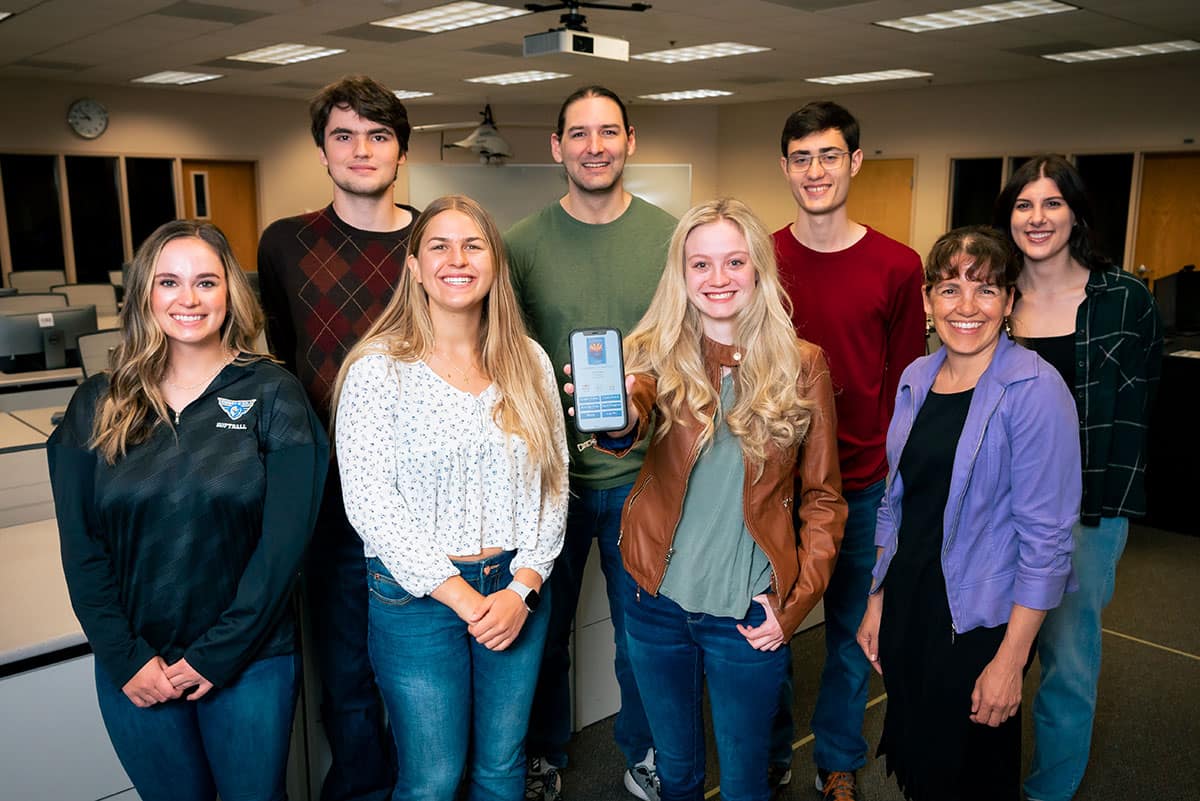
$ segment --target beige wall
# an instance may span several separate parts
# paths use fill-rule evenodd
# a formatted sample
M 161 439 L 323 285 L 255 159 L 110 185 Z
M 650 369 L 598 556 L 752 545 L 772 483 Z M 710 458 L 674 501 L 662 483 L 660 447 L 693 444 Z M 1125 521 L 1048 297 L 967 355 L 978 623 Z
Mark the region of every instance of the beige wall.
M 1200 71 L 1129 62 L 1055 81 L 999 82 L 973 86 L 933 86 L 910 90 L 830 95 L 847 105 L 862 121 L 866 156 L 916 158 L 913 243 L 925 251 L 946 226 L 949 159 L 954 156 L 1019 154 L 1043 151 L 1196 150 L 1182 140 L 1200 135 L 1200 105 L 1192 100 Z M 5 110 L 0 132 L 0 151 L 177 156 L 188 158 L 251 159 L 259 162 L 259 224 L 326 204 L 330 189 L 308 133 L 305 101 L 224 95 L 196 91 L 0 81 L 0 104 Z M 639 136 L 639 163 L 692 163 L 694 201 L 722 193 L 748 201 L 773 228 L 793 217 L 794 206 L 778 168 L 778 135 L 783 121 L 797 102 L 710 106 L 635 105 L 629 110 Z M 514 147 L 514 162 L 550 162 L 548 138 L 564 86 L 547 87 L 548 105 L 495 106 L 499 126 Z M 88 143 L 72 134 L 64 122 L 68 104 L 82 95 L 96 97 L 111 110 L 110 128 L 100 139 Z M 448 162 L 471 163 L 475 156 L 459 151 L 441 152 L 442 134 L 413 134 L 409 159 L 417 163 Z M 478 107 L 412 103 L 409 110 L 416 124 L 477 119 Z M 506 122 L 545 122 L 543 130 L 505 127 Z M 408 199 L 403 173 L 396 192 L 399 200 Z
M 916 158 L 913 247 L 924 254 L 948 224 L 949 159 L 959 156 L 994 156 L 1057 152 L 1110 152 L 1138 150 L 1196 150 L 1196 144 L 1183 144 L 1184 138 L 1200 139 L 1200 106 L 1194 100 L 1200 69 L 1149 68 L 1130 61 L 1123 66 L 1087 73 L 1085 78 L 991 83 L 974 86 L 931 86 L 913 90 L 829 95 L 855 113 L 863 129 L 861 145 L 867 156 Z M 775 229 L 795 217 L 795 208 L 779 166 L 779 138 L 784 120 L 799 103 L 776 102 L 719 107 L 719 190 L 744 199 Z

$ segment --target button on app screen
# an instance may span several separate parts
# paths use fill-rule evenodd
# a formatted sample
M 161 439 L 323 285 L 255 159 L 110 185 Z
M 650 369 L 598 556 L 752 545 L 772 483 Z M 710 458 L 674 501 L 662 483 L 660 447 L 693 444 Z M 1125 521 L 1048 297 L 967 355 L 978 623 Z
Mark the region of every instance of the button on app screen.
M 625 412 L 622 400 L 622 386 L 624 378 L 619 361 L 619 343 L 616 332 L 607 332 L 602 334 L 578 334 L 573 337 L 573 360 L 577 374 L 574 378 L 578 418 L 583 423 L 607 420 L 619 421 Z

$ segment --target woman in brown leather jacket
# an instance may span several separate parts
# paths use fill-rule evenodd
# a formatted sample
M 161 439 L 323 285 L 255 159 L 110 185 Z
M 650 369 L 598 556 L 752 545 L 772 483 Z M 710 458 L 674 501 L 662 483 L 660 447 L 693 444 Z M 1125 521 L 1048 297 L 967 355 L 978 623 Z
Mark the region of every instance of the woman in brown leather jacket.
M 846 515 L 836 453 L 836 421 L 831 380 L 820 348 L 795 338 L 767 230 L 743 203 L 727 198 L 702 204 L 684 215 L 672 237 L 666 268 L 646 315 L 626 342 L 631 427 L 599 438 L 598 446 L 620 456 L 655 425 L 650 449 L 624 509 L 620 545 L 628 576 L 627 627 L 630 657 L 656 745 L 662 801 L 703 798 L 705 761 L 701 695 L 707 679 L 721 771 L 722 796 L 729 801 L 767 801 L 768 736 L 787 665 L 788 651 L 781 648 L 822 595 L 831 574 Z

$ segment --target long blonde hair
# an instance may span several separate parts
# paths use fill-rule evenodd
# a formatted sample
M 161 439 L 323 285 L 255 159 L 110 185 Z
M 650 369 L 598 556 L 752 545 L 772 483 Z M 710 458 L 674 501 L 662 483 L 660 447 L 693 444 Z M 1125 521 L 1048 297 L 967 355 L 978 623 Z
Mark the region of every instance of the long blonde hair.
M 544 373 L 527 333 L 512 286 L 503 241 L 491 216 L 473 199 L 460 195 L 446 195 L 431 202 L 415 221 L 407 249 L 406 266 L 391 301 L 357 344 L 348 353 L 337 375 L 331 401 L 331 420 L 336 420 L 338 402 L 349 367 L 365 354 L 383 353 L 398 361 L 413 362 L 426 359 L 432 353 L 434 334 L 427 293 L 407 262 L 419 252 L 423 237 L 431 221 L 444 211 L 455 210 L 469 217 L 482 233 L 494 262 L 494 280 L 482 310 L 479 345 L 483 367 L 501 392 L 493 418 L 502 431 L 521 437 L 541 470 L 543 490 L 556 491 L 564 485 L 566 468 L 561 459 L 561 445 L 550 422 L 562 414 L 557 397 L 550 397 L 543 391 Z
M 747 206 L 736 199 L 722 198 L 693 207 L 680 219 L 670 242 L 666 266 L 647 312 L 625 342 L 628 372 L 653 374 L 657 380 L 657 405 L 661 414 L 656 436 L 661 437 L 674 425 L 695 422 L 701 426 L 700 447 L 712 440 L 716 419 L 723 414 L 732 433 L 738 437 L 745 458 L 759 476 L 773 449 L 785 450 L 803 439 L 810 421 L 813 403 L 800 397 L 797 390 L 802 358 L 790 318 L 790 302 L 779 281 L 773 244 L 764 226 Z M 757 285 L 749 303 L 737 314 L 736 343 L 744 355 L 736 374 L 736 401 L 731 409 L 721 410 L 719 392 L 706 374 L 701 346 L 703 331 L 701 316 L 687 297 L 685 243 L 694 228 L 722 220 L 732 222 L 745 237 Z
M 145 441 L 159 423 L 171 424 L 168 409 L 160 389 L 168 364 L 168 340 L 154 318 L 151 301 L 157 263 L 165 244 L 180 238 L 196 238 L 211 247 L 224 267 L 227 298 L 226 316 L 221 326 L 221 339 L 224 350 L 239 353 L 238 362 L 246 363 L 270 356 L 255 350 L 255 341 L 264 326 L 263 311 L 224 234 L 211 223 L 194 220 L 177 220 L 162 224 L 140 246 L 131 264 L 126 281 L 126 297 L 120 316 L 122 338 L 110 361 L 111 372 L 108 388 L 95 417 L 90 445 L 110 464 L 123 457 L 129 447 Z

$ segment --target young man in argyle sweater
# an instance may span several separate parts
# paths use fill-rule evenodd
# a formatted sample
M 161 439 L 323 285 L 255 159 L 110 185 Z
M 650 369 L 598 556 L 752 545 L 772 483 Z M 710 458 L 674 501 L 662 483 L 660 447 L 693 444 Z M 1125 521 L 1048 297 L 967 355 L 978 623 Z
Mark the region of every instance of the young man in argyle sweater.
M 392 199 L 399 166 L 405 161 L 411 128 L 404 105 L 385 87 L 365 76 L 349 76 L 324 88 L 310 104 L 311 127 L 319 158 L 333 184 L 333 201 L 323 209 L 275 221 L 262 233 L 258 254 L 261 292 L 271 350 L 302 382 L 317 413 L 327 425 L 331 389 L 344 356 L 386 306 L 403 270 L 410 229 L 419 211 Z M 346 518 L 336 464 L 331 468 L 305 570 L 305 610 L 313 632 L 312 650 L 322 686 L 321 717 L 333 760 L 321 790 L 321 801 L 379 801 L 390 798 L 395 780 L 394 754 L 367 650 L 367 590 L 362 542 Z

